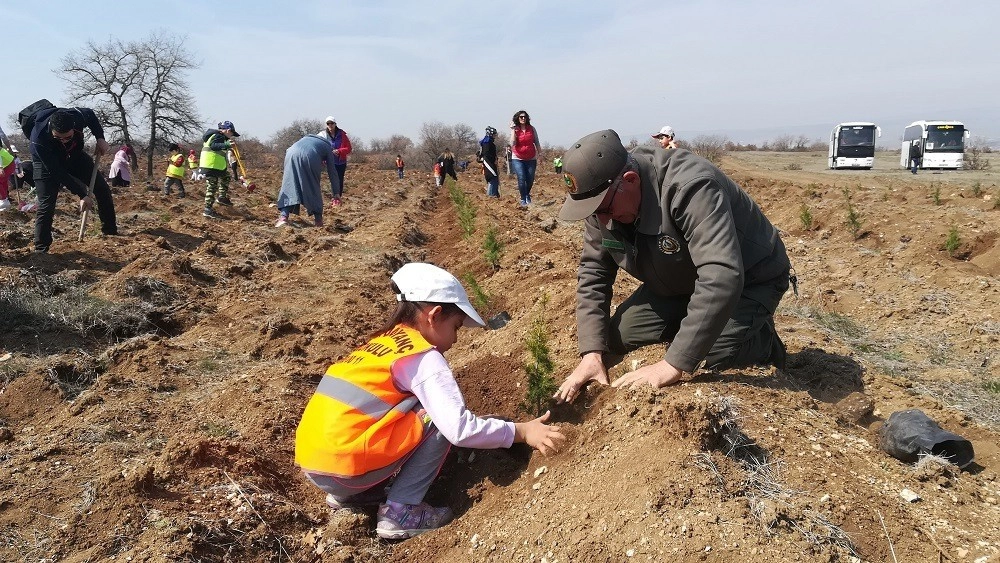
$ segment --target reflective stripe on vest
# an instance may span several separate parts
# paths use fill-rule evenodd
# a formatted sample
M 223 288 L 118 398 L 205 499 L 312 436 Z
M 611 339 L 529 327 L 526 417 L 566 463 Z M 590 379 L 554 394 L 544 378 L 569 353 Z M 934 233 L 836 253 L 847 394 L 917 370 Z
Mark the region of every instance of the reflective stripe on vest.
M 176 178 L 183 179 L 185 174 L 185 168 L 183 166 L 177 166 L 173 163 L 179 158 L 181 158 L 183 164 L 183 154 L 179 153 L 171 156 L 167 167 L 166 176 Z
M 418 399 L 413 395 L 394 406 L 366 390 L 348 381 L 327 375 L 323 375 L 316 392 L 341 402 L 374 419 L 381 419 L 392 411 L 396 411 L 404 413 L 410 410 L 418 403 Z
M 226 170 L 228 165 L 226 159 L 225 153 L 220 151 L 213 151 L 210 147 L 212 142 L 219 133 L 211 135 L 204 143 L 201 151 L 200 160 L 200 167 L 217 170 Z
M 424 424 L 415 409 L 418 399 L 412 393 L 399 391 L 392 380 L 391 366 L 399 360 L 434 348 L 415 330 L 401 324 L 372 340 L 329 368 L 306 406 L 296 431 L 295 462 L 308 471 L 343 477 L 357 476 L 386 467 L 410 453 L 423 439 Z

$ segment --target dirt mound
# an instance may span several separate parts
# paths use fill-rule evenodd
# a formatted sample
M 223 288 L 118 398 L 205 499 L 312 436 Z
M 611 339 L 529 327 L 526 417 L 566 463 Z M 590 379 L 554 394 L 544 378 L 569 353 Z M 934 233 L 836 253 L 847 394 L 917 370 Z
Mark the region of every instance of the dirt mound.
M 545 459 L 524 447 L 493 451 L 453 450 L 427 500 L 453 507 L 459 518 L 441 530 L 396 544 L 374 539 L 372 515 L 330 511 L 293 465 L 293 440 L 299 415 L 324 370 L 381 325 L 394 302 L 387 289 L 390 274 L 405 261 L 429 260 L 478 285 L 487 301 L 484 318 L 506 311 L 511 321 L 497 330 L 464 332 L 448 357 L 473 412 L 525 419 L 525 336 L 537 318 L 544 319 L 559 379 L 576 365 L 575 276 L 582 229 L 555 220 L 563 194 L 557 175 L 540 169 L 531 209 L 517 207 L 513 179 L 504 179 L 501 201 L 485 198 L 485 183 L 473 171 L 461 175 L 459 185 L 476 207 L 476 231 L 465 238 L 449 195 L 418 174 L 399 182 L 394 173 L 356 164 L 349 169 L 344 206 L 328 209 L 325 228 L 313 228 L 307 217 L 275 230 L 272 202 L 281 180 L 276 161 L 255 172 L 256 192 L 237 191 L 219 221 L 202 218 L 197 185 L 180 201 L 138 187 L 116 193 L 122 237 L 102 237 L 93 223 L 83 243 L 74 242 L 78 223 L 67 194 L 60 203 L 51 255 L 32 254 L 30 216 L 7 211 L 0 222 L 0 561 L 53 561 L 622 561 L 993 561 L 1000 555 L 999 371 L 993 358 L 1000 331 L 995 315 L 1000 285 L 997 192 L 989 172 L 919 175 L 888 169 L 862 173 L 824 171 L 806 154 L 802 171 L 775 165 L 764 155 L 733 155 L 725 165 L 781 229 L 800 282 L 798 298 L 789 293 L 776 319 L 791 353 L 787 370 L 752 369 L 703 374 L 663 391 L 591 388 L 575 404 L 552 409 L 570 439 L 564 451 Z M 947 465 L 909 466 L 877 450 L 877 428 L 894 411 L 918 407 L 948 429 L 973 441 L 978 459 L 964 472 Z M 493 226 L 504 248 L 497 271 L 483 258 L 483 236 Z M 632 354 L 612 375 L 661 358 L 662 348 L 650 347 Z M 623 274 L 618 299 L 637 285 Z

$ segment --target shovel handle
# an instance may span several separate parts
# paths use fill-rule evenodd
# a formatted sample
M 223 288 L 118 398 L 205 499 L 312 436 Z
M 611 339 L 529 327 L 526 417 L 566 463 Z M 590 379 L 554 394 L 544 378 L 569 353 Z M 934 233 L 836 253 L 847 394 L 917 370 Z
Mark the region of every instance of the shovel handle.
M 95 184 L 98 171 L 98 166 L 99 158 L 98 149 L 95 147 L 93 162 L 93 167 L 92 174 L 86 195 L 89 196 L 92 192 Z M 81 217 L 81 222 L 78 237 L 78 242 L 82 242 L 86 228 L 86 224 L 89 217 L 89 210 L 84 210 Z

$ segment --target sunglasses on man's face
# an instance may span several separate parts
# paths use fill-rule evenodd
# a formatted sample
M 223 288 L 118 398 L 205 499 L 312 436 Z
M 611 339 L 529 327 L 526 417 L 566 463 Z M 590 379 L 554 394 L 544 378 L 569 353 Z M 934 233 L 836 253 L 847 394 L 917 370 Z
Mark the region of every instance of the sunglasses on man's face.
M 622 181 L 625 175 L 621 175 L 614 180 L 608 181 L 612 184 L 608 190 L 611 196 L 606 203 L 594 211 L 594 215 L 610 215 L 612 212 L 613 204 L 615 197 L 622 187 Z M 607 194 L 604 195 L 607 199 Z
M 54 131 L 52 132 L 52 136 L 57 140 L 64 143 L 71 141 L 73 139 L 75 132 L 73 129 L 65 133 L 58 133 Z

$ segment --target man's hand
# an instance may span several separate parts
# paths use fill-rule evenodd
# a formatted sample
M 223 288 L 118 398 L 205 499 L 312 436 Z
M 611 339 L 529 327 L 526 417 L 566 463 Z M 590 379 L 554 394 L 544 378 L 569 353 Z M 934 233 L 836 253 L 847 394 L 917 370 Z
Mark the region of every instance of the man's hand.
M 589 352 L 582 357 L 580 363 L 561 385 L 553 397 L 558 403 L 571 402 L 576 398 L 580 391 L 588 382 L 593 381 L 605 385 L 609 383 L 607 372 L 603 363 L 601 352 Z
M 88 211 L 93 209 L 93 198 L 89 195 L 80 200 L 79 205 L 80 212 Z
M 634 387 L 649 384 L 655 388 L 659 388 L 678 383 L 684 372 L 673 366 L 664 360 L 656 363 L 628 373 L 612 382 L 611 386 L 615 388 L 630 387 Z
M 110 149 L 108 144 L 105 139 L 97 139 L 96 144 L 96 155 L 101 156 L 109 153 Z

